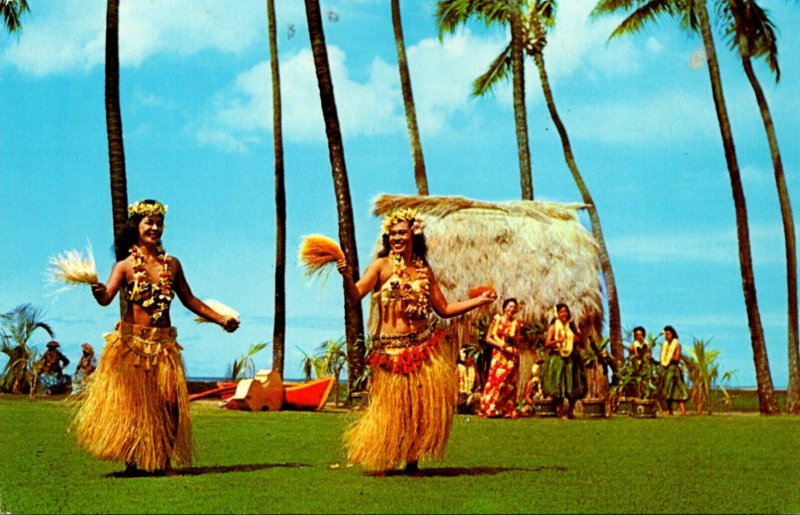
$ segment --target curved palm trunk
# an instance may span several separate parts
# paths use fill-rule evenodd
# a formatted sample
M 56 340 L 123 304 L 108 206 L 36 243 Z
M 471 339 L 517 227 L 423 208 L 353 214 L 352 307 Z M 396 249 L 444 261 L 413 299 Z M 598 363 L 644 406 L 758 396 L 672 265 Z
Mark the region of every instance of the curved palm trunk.
M 107 0 L 105 68 L 105 105 L 110 173 L 110 180 L 115 252 L 117 259 L 122 259 L 127 256 L 129 250 L 119 247 L 120 238 L 127 219 L 128 197 L 120 102 L 120 96 L 119 47 L 118 43 L 119 25 L 119 0 Z M 126 309 L 126 296 L 123 291 L 119 298 L 121 315 Z
M 581 194 L 583 201 L 588 207 L 588 212 L 592 227 L 592 232 L 598 243 L 600 264 L 606 282 L 609 316 L 609 331 L 611 352 L 617 367 L 622 366 L 624 359 L 619 301 L 612 267 L 596 207 L 590 192 L 581 175 L 575 160 L 568 134 L 557 110 L 546 70 L 542 48 L 532 54 L 537 67 L 543 92 L 548 110 L 559 134 L 566 162 L 574 180 Z M 532 17 L 538 40 L 544 41 L 545 35 L 540 20 L 536 17 Z
M 319 4 L 319 0 L 305 0 L 309 33 L 326 129 L 339 222 L 339 238 L 345 257 L 353 272 L 353 280 L 357 281 L 359 268 L 357 255 L 353 214 L 343 147 L 330 70 Z M 348 383 L 352 391 L 355 379 L 362 374 L 364 367 L 363 315 L 360 302 L 351 300 L 343 288 L 345 304 L 345 334 L 347 342 L 348 366 Z
M 697 13 L 706 54 L 713 97 L 721 133 L 725 156 L 729 173 L 736 216 L 737 234 L 744 298 L 751 338 L 751 343 L 756 373 L 760 413 L 767 415 L 780 413 L 775 397 L 758 305 L 752 263 L 746 202 L 731 129 L 723 94 L 719 68 L 705 0 L 696 2 Z
M 511 34 L 511 55 L 513 91 L 513 101 L 519 161 L 522 200 L 533 200 L 534 196 L 530 153 L 529 146 L 524 81 L 524 43 L 522 35 L 522 23 L 520 17 L 520 10 L 519 1 L 515 1 L 509 10 L 509 19 Z
M 419 195 L 429 195 L 425 165 L 419 133 L 410 76 L 406 55 L 400 10 L 399 0 L 391 0 L 392 21 L 397 52 L 401 87 L 411 148 L 416 186 Z
M 276 219 L 276 246 L 274 302 L 273 349 L 273 358 L 272 369 L 277 371 L 283 378 L 284 374 L 285 350 L 285 323 L 286 319 L 285 298 L 286 238 L 286 200 L 284 180 L 284 161 L 282 135 L 282 110 L 279 65 L 276 32 L 276 21 L 274 0 L 267 0 L 268 27 L 272 85 L 273 120 L 274 170 Z
M 770 150 L 779 200 L 784 232 L 787 275 L 787 312 L 788 324 L 787 333 L 788 355 L 789 381 L 787 392 L 786 411 L 793 414 L 800 414 L 800 356 L 798 350 L 798 326 L 797 267 L 795 229 L 790 199 L 786 183 L 784 171 L 776 134 L 768 103 L 753 69 L 751 59 L 746 57 L 742 57 L 743 68 L 754 92 L 761 115 Z

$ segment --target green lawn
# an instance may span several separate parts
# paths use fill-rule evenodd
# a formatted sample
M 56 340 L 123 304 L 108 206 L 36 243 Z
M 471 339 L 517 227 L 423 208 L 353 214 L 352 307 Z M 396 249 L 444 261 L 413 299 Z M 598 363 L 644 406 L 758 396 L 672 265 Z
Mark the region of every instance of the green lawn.
M 77 448 L 67 430 L 70 407 L 63 401 L 0 395 L 0 513 L 327 513 L 331 512 L 500 513 L 530 512 L 561 513 L 771 513 L 800 512 L 799 463 L 796 444 L 800 439 L 800 417 L 768 417 L 738 413 L 712 416 L 664 417 L 647 420 L 619 417 L 602 420 L 563 420 L 545 419 L 491 420 L 462 416 L 456 418 L 445 461 L 423 464 L 420 476 L 392 475 L 374 478 L 359 467 L 346 467 L 339 436 L 353 416 L 345 411 L 307 412 L 248 412 L 220 410 L 213 402 L 192 403 L 192 412 L 198 460 L 182 477 L 121 478 L 114 475 L 122 470 L 122 464 L 97 461 Z

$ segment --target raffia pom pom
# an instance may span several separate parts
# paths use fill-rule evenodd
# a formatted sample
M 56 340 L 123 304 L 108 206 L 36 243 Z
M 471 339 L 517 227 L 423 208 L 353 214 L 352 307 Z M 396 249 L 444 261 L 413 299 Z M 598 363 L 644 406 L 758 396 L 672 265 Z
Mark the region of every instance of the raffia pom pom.
M 338 243 L 330 238 L 322 235 L 309 235 L 304 238 L 300 247 L 299 257 L 305 270 L 305 276 L 315 275 L 322 275 L 326 270 L 329 265 L 334 265 L 338 262 L 344 259 L 344 255 Z
M 218 313 L 228 318 L 232 317 L 239 321 L 240 321 L 240 314 L 235 310 L 219 301 L 213 299 L 203 300 L 206 305 Z M 198 315 L 194 320 L 198 323 L 211 323 L 212 321 Z
M 494 286 L 490 284 L 486 285 L 483 285 L 472 288 L 468 291 L 468 296 L 470 299 L 475 298 L 481 296 L 485 292 L 490 292 L 494 293 L 495 291 Z
M 90 245 L 85 252 L 77 250 L 69 250 L 50 258 L 50 266 L 48 270 L 48 275 L 51 281 L 56 282 L 64 282 L 68 285 L 83 284 L 92 284 L 98 282 L 98 278 L 95 260 Z

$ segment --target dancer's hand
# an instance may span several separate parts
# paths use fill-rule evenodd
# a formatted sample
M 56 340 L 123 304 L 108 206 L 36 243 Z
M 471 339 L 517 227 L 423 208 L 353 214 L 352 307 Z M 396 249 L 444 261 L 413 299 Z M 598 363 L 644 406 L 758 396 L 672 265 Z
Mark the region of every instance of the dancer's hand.
M 481 293 L 481 294 L 478 298 L 482 301 L 481 304 L 488 304 L 494 302 L 497 298 L 497 293 L 493 290 L 488 290 L 490 291 L 485 291 Z
M 347 262 L 343 259 L 337 261 L 337 270 L 343 275 L 345 275 L 349 268 Z
M 237 330 L 240 324 L 240 322 L 237 318 L 233 317 L 227 317 L 221 325 L 226 332 L 233 332 Z

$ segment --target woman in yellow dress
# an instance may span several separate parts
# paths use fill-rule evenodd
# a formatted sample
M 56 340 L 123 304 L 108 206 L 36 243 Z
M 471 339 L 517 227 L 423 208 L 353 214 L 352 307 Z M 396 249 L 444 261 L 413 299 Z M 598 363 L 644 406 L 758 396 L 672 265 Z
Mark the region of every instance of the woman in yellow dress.
M 458 386 L 455 363 L 442 348 L 444 333 L 432 327 L 429 318 L 433 313 L 443 318 L 454 317 L 494 301 L 496 297 L 493 291 L 485 291 L 475 298 L 453 303 L 446 301 L 434 274 L 426 260 L 426 247 L 421 220 L 414 209 L 398 209 L 388 214 L 383 223 L 383 247 L 358 281 L 354 283 L 349 265 L 343 259 L 337 265 L 345 280 L 347 294 L 354 300 L 360 300 L 370 292 L 377 297 L 379 316 L 367 364 L 370 368 L 369 403 L 363 415 L 345 431 L 344 438 L 350 462 L 360 464 L 378 474 L 401 467 L 410 472 L 418 471 L 418 459 L 423 458 L 442 458 L 450 432 L 458 398 Z
M 92 283 L 92 293 L 99 304 L 105 306 L 111 303 L 119 289 L 126 286 L 127 307 L 114 331 L 104 335 L 106 341 L 96 370 L 87 380 L 83 399 L 74 420 L 76 437 L 79 444 L 99 459 L 126 462 L 125 475 L 151 474 L 178 475 L 173 466 L 190 464 L 193 456 L 187 389 L 181 346 L 176 342 L 177 330 L 171 326 L 170 305 L 175 295 L 192 312 L 218 324 L 227 332 L 238 329 L 239 319 L 221 315 L 194 296 L 185 277 L 181 263 L 176 257 L 167 255 L 161 244 L 166 206 L 154 200 L 147 199 L 129 205 L 127 224 L 117 248 L 122 252 L 106 283 Z
M 516 298 L 508 298 L 502 303 L 503 313 L 495 315 L 487 331 L 485 340 L 492 348 L 490 367 L 480 406 L 480 414 L 485 417 L 494 417 L 515 418 L 519 415 L 516 408 L 517 400 L 517 384 L 519 377 L 519 351 L 515 344 L 521 337 L 521 323 L 514 318 L 519 307 Z

